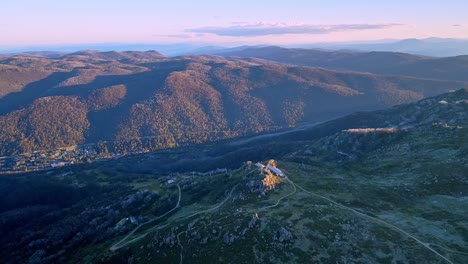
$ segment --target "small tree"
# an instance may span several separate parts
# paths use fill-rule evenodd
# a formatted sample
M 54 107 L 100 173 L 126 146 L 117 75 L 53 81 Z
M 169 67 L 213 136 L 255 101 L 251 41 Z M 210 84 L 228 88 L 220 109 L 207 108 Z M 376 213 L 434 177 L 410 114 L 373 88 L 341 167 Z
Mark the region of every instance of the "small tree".
M 265 177 L 262 181 L 263 185 L 266 187 L 267 191 L 269 191 L 275 188 L 277 184 L 281 183 L 281 181 L 280 177 L 277 176 L 268 171 L 265 172 Z
M 273 160 L 269 160 L 268 163 L 268 165 L 270 165 L 274 167 L 277 167 L 276 161 L 272 159 Z

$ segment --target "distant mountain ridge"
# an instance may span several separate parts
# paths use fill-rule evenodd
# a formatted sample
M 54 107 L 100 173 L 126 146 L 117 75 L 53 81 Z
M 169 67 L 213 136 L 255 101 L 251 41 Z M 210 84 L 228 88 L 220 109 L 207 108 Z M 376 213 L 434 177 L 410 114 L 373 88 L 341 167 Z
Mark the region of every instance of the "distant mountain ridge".
M 144 52 L 134 51 L 123 51 L 119 52 L 115 51 L 111 51 L 101 52 L 93 50 L 83 50 L 85 51 L 80 51 L 63 55 L 61 59 L 67 60 L 74 59 L 80 60 L 81 59 L 85 60 L 94 59 L 99 59 L 108 61 L 123 60 L 142 62 L 141 60 L 148 60 L 152 61 L 163 58 L 166 58 L 166 56 L 156 51 L 152 50 Z
M 65 55 L 57 60 L 25 55 L 0 58 L 0 156 L 42 149 L 47 149 L 103 141 L 112 141 L 119 152 L 158 149 L 230 138 L 291 127 L 304 122 L 323 121 L 357 111 L 373 110 L 409 102 L 468 86 L 465 82 L 446 81 L 394 76 L 384 76 L 367 73 L 341 72 L 315 68 L 287 65 L 256 59 L 223 58 L 218 56 L 188 56 L 169 58 L 157 52 L 104 52 L 84 51 Z
M 272 46 L 267 47 L 249 48 L 242 50 L 222 53 L 218 54 L 226 57 L 233 56 L 246 58 L 249 57 L 259 58 L 283 63 L 306 66 L 327 68 L 328 69 L 367 72 L 389 75 L 401 75 L 422 78 L 437 79 L 457 81 L 468 81 L 468 55 L 455 57 L 437 58 L 394 52 L 361 52 L 341 50 L 337 51 L 318 49 L 291 49 Z
M 423 55 L 428 56 L 445 57 L 465 55 L 468 55 L 468 40 L 464 39 L 433 38 L 420 39 L 411 38 L 393 42 L 381 43 L 358 44 L 338 45 L 330 45 L 330 48 L 341 49 L 348 49 L 364 51 L 380 51 L 399 52 Z

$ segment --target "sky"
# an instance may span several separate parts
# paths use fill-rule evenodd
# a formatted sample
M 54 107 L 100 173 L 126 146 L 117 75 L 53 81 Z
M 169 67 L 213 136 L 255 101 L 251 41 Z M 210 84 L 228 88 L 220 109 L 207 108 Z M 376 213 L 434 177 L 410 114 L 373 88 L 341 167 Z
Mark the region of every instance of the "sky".
M 205 0 L 81 0 L 0 0 L 0 47 L 14 47 L 40 45 L 59 45 L 101 43 L 201 43 L 217 45 L 262 44 L 283 44 L 306 43 L 362 41 L 386 39 L 423 38 L 434 37 L 468 39 L 468 0 L 396 0 L 388 1 L 366 0 L 277 0 L 239 0 L 231 1 L 215 0 L 211 1 Z

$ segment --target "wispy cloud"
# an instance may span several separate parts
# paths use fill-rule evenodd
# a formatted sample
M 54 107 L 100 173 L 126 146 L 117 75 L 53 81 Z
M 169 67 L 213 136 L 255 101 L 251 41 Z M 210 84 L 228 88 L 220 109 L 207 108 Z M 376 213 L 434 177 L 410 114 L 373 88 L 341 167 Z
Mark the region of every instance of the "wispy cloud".
M 325 25 L 298 24 L 276 23 L 259 23 L 253 24 L 235 23 L 227 27 L 203 27 L 187 29 L 184 31 L 195 33 L 205 33 L 214 34 L 220 36 L 230 36 L 239 37 L 243 36 L 250 37 L 270 35 L 297 34 L 325 34 L 334 32 L 351 31 L 361 30 L 382 29 L 398 26 L 402 26 L 404 24 L 347 24 Z
M 456 27 L 463 27 L 463 25 L 459 24 L 454 24 L 451 26 Z
M 160 36 L 173 38 L 188 39 L 192 37 L 192 35 L 190 34 L 170 34 L 168 35 L 154 35 L 156 36 Z
M 196 37 L 202 37 L 206 34 L 201 33 L 197 33 L 195 34 L 177 34 L 159 35 L 154 35 L 152 36 L 164 37 L 175 38 L 184 39 L 188 39 Z

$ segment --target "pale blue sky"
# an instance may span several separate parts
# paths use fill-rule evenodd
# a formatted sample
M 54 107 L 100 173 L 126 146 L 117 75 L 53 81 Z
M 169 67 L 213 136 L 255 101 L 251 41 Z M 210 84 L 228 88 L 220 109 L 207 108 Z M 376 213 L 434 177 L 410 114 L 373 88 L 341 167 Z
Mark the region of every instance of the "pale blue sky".
M 94 43 L 160 43 L 193 42 L 216 43 L 269 43 L 274 44 L 362 40 L 438 37 L 468 38 L 468 0 L 397 0 L 389 1 L 365 0 L 326 0 L 322 1 L 304 0 L 290 0 L 286 1 L 264 0 L 209 1 L 205 0 L 192 1 L 170 0 L 159 1 L 153 0 L 2 0 L 0 4 L 0 46 L 11 46 Z

